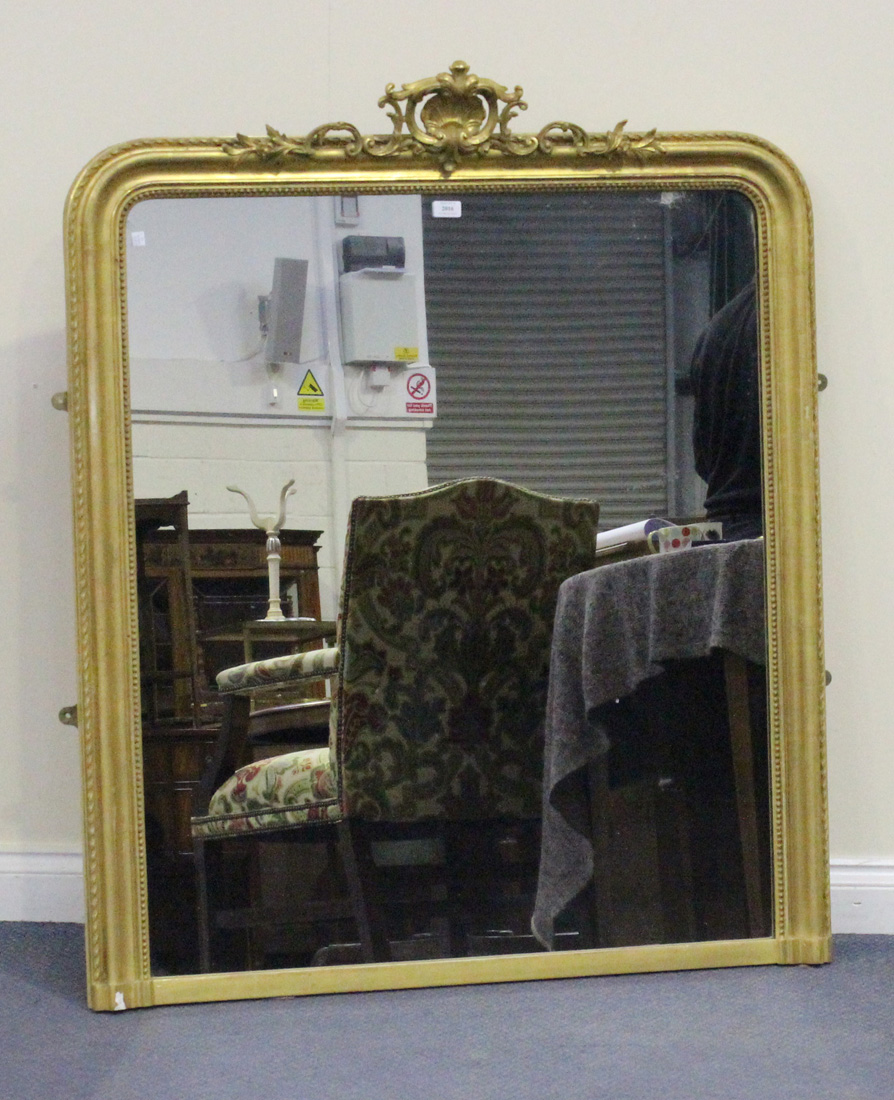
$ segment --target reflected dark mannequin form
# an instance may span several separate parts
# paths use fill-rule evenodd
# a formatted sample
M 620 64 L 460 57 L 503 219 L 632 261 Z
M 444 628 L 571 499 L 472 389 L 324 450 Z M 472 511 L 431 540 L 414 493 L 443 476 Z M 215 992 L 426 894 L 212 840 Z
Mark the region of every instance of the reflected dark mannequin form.
M 705 511 L 710 520 L 722 522 L 724 539 L 754 538 L 762 535 L 761 440 L 758 363 L 758 338 L 755 283 L 753 279 L 714 316 L 700 337 L 694 353 L 691 368 L 692 389 L 695 399 L 693 442 L 696 471 L 707 484 Z

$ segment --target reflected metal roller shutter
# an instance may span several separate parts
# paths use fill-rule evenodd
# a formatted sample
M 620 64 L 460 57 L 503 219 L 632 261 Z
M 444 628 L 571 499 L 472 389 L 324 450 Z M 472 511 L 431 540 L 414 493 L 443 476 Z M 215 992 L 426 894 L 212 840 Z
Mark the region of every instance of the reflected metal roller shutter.
M 464 194 L 460 218 L 433 218 L 431 197 L 423 197 L 426 300 L 430 362 L 438 369 L 438 416 L 428 436 L 429 483 L 475 475 L 495 476 L 545 493 L 594 499 L 601 503 L 601 529 L 668 512 L 668 327 L 666 317 L 665 210 L 655 193 L 572 192 L 563 194 Z

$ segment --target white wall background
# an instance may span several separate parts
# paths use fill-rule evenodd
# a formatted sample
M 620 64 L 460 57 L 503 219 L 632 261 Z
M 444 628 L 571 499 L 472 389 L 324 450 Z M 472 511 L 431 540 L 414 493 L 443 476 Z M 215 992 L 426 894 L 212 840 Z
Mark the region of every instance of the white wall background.
M 412 301 L 417 335 L 412 341 L 421 364 L 428 364 L 420 197 L 412 195 L 386 196 L 362 195 L 357 222 L 346 228 L 336 225 L 333 197 L 194 198 L 139 202 L 129 214 L 127 235 L 128 347 L 131 364 L 131 404 L 136 413 L 166 411 L 278 416 L 296 416 L 295 394 L 308 369 L 330 364 L 337 350 L 338 333 L 327 334 L 326 314 L 339 312 L 336 257 L 342 238 L 351 234 L 401 237 L 406 248 L 405 275 L 386 282 L 388 287 L 409 287 L 404 294 Z M 264 342 L 260 333 L 258 295 L 271 295 L 275 257 L 280 256 L 308 260 L 299 363 L 281 363 L 279 404 L 269 405 Z M 363 394 L 364 403 L 351 393 L 341 416 L 387 415 L 373 394 Z M 332 393 L 328 393 L 328 415 L 333 413 Z
M 516 127 L 536 129 L 551 119 L 568 119 L 599 131 L 626 117 L 632 129 L 748 131 L 774 141 L 792 157 L 807 178 L 815 206 L 819 368 L 831 379 L 820 408 L 828 666 L 835 677 L 827 695 L 832 855 L 853 865 L 868 860 L 882 867 L 881 884 L 894 884 L 894 744 L 888 688 L 894 648 L 890 627 L 894 593 L 885 528 L 873 520 L 886 514 L 894 494 L 889 447 L 894 415 L 894 328 L 889 321 L 894 293 L 894 210 L 890 197 L 894 157 L 884 131 L 894 95 L 894 8 L 884 1 L 704 0 L 558 0 L 549 6 L 527 0 L 457 0 L 441 10 L 419 0 L 264 0 L 192 0 L 0 1 L 0 33 L 5 60 L 0 69 L 3 241 L 0 257 L 0 470 L 0 535 L 4 583 L 0 592 L 0 661 L 6 671 L 0 713 L 0 850 L 12 885 L 25 852 L 58 857 L 63 872 L 80 846 L 80 789 L 77 732 L 56 722 L 57 709 L 76 698 L 67 424 L 50 406 L 50 394 L 65 387 L 62 209 L 67 188 L 79 168 L 102 147 L 138 136 L 261 134 L 265 123 L 303 134 L 321 121 L 348 118 L 366 133 L 389 128 L 376 103 L 386 84 L 428 77 L 462 57 L 480 74 L 524 88 L 530 109 Z

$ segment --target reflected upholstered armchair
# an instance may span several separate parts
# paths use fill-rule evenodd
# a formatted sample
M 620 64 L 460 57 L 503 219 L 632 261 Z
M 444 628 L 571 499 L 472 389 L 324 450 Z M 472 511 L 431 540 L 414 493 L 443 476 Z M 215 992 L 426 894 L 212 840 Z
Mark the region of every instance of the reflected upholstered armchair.
M 401 841 L 420 874 L 478 856 L 491 832 L 505 860 L 514 843 L 513 824 L 539 823 L 542 793 L 543 725 L 553 619 L 559 585 L 565 578 L 593 566 L 598 506 L 593 503 L 552 498 L 493 479 L 468 479 L 401 496 L 356 498 L 351 507 L 336 647 L 242 666 L 219 674 L 218 687 L 227 699 L 228 718 L 192 824 L 199 875 L 200 915 L 206 967 L 208 929 L 203 847 L 211 840 L 273 833 L 327 831 L 342 859 L 363 959 L 396 958 L 395 942 L 414 930 L 394 923 L 385 911 L 400 892 L 393 882 L 383 889 L 384 867 L 402 863 Z M 250 763 L 240 760 L 250 696 L 288 680 L 332 676 L 329 744 Z M 451 923 L 451 950 L 470 951 L 454 939 L 470 883 L 493 886 L 492 871 L 482 864 L 475 873 L 457 867 L 433 890 Z

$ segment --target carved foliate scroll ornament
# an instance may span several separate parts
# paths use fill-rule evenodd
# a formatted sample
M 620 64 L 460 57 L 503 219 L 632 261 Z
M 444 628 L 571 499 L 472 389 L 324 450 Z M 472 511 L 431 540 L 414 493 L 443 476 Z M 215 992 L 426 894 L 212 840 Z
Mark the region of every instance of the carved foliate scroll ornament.
M 434 156 L 445 175 L 453 172 L 463 157 L 497 154 L 524 156 L 537 152 L 548 155 L 561 148 L 581 155 L 621 160 L 628 158 L 641 160 L 664 152 L 654 129 L 642 135 L 625 132 L 626 120 L 618 123 L 612 131 L 602 134 L 590 134 L 577 124 L 553 121 L 536 134 L 512 134 L 509 123 L 528 105 L 522 100 L 523 89 L 517 85 L 513 91 L 491 80 L 470 73 L 468 64 L 457 60 L 446 73 L 403 85 L 400 90 L 389 83 L 378 105 L 387 109 L 393 125 L 392 134 L 364 136 L 351 123 L 341 122 L 321 125 L 302 138 L 290 137 L 268 125 L 266 138 L 252 138 L 238 133 L 235 141 L 223 144 L 224 151 L 238 158 L 253 156 L 269 162 L 295 157 L 343 156 L 353 158 L 364 154 L 376 157 L 405 156 Z

